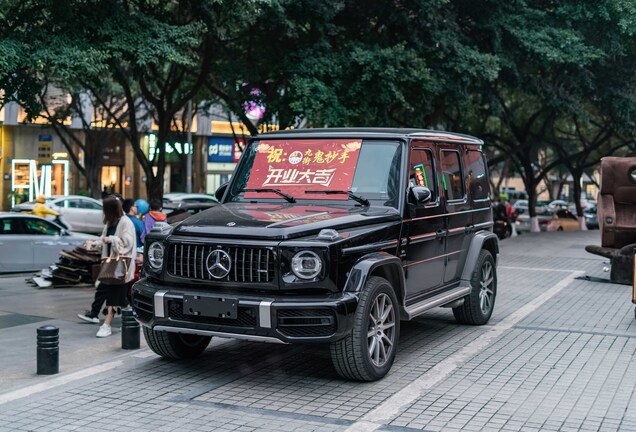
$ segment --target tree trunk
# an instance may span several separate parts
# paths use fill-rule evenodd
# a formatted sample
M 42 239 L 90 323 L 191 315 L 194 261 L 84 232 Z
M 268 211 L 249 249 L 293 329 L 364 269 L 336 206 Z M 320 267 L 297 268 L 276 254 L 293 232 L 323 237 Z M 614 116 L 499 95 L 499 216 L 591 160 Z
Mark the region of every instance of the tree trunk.
M 581 185 L 582 171 L 578 170 L 572 170 L 571 173 L 573 180 L 573 186 L 574 200 L 576 208 L 577 217 L 579 218 L 579 223 L 581 231 L 587 231 L 587 229 L 581 203 Z

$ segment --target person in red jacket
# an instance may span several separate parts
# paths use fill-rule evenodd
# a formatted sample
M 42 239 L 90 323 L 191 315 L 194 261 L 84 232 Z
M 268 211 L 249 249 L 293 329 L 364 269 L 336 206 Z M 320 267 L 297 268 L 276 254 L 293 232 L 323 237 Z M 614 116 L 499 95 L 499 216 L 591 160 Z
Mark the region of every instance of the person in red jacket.
M 165 222 L 167 219 L 167 215 L 161 212 L 162 210 L 162 206 L 161 201 L 157 199 L 150 200 L 150 211 L 145 215 L 144 224 L 144 230 L 141 236 L 141 241 L 144 242 L 145 237 L 152 229 L 156 222 Z

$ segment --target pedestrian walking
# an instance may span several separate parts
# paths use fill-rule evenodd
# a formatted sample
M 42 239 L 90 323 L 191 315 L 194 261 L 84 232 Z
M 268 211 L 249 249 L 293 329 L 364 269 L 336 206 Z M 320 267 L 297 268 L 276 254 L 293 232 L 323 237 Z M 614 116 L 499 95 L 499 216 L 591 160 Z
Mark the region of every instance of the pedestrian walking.
M 111 196 L 103 200 L 103 221 L 105 226 L 97 246 L 102 248 L 102 270 L 98 279 L 99 285 L 104 285 L 103 289 L 106 294 L 107 313 L 105 321 L 96 334 L 97 337 L 106 337 L 112 334 L 111 324 L 114 314 L 114 308 L 123 308 L 128 305 L 127 298 L 128 282 L 134 278 L 136 252 L 135 229 L 132 221 L 124 215 L 121 203 L 117 198 Z M 113 283 L 114 277 L 103 278 L 104 268 L 110 261 L 128 263 L 125 273 L 120 280 Z
M 162 205 L 160 200 L 156 199 L 152 199 L 150 202 L 150 211 L 146 214 L 144 222 L 144 226 L 145 226 L 143 234 L 141 238 L 142 242 L 144 241 L 145 237 L 152 229 L 156 222 L 165 222 L 167 219 L 167 215 L 162 212 Z

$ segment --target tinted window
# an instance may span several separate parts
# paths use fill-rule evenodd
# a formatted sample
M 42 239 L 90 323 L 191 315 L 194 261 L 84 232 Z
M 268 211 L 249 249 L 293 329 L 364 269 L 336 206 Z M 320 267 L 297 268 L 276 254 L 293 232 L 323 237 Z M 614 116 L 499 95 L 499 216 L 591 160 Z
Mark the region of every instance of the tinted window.
M 35 219 L 27 218 L 24 220 L 28 235 L 29 234 L 36 235 L 59 235 L 60 233 L 58 228 L 52 224 L 44 220 Z
M 455 151 L 444 150 L 441 152 L 442 186 L 445 196 L 448 201 L 455 200 L 461 200 L 464 196 L 464 185 L 462 179 L 459 153 Z
M 2 218 L 0 221 L 0 235 L 5 234 L 5 235 L 14 234 L 25 234 L 24 229 L 22 224 L 19 218 Z
M 98 205 L 98 204 L 88 200 L 81 200 L 80 203 L 80 208 L 86 209 L 97 210 L 102 210 L 102 207 Z
M 385 201 L 385 205 L 397 206 L 399 183 L 400 161 L 400 148 L 398 144 L 393 142 L 389 143 L 382 143 L 366 144 L 362 145 L 351 188 L 351 191 L 364 197 L 370 199 L 377 199 Z
M 466 164 L 465 168 L 471 197 L 474 200 L 489 198 L 489 185 L 487 180 L 485 160 L 483 154 L 479 151 L 469 150 L 466 154 L 465 158 Z
M 65 200 L 61 203 L 58 203 L 58 205 L 62 206 L 65 208 L 80 208 L 80 200 L 75 199 L 71 200 L 67 200 L 69 199 Z
M 428 188 L 431 192 L 431 202 L 436 201 L 438 195 L 436 177 L 435 179 L 432 152 L 427 149 L 413 149 L 411 153 L 409 180 L 409 186 L 423 186 Z

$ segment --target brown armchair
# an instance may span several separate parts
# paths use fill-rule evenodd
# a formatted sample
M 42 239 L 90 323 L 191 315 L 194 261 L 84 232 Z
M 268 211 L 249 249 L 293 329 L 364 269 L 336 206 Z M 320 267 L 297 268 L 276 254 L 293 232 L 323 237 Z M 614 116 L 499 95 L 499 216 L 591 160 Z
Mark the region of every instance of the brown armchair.
M 602 237 L 601 243 L 603 247 L 620 249 L 627 245 L 636 243 L 636 157 L 604 157 L 601 164 L 601 188 L 597 199 L 598 203 L 597 210 Z

